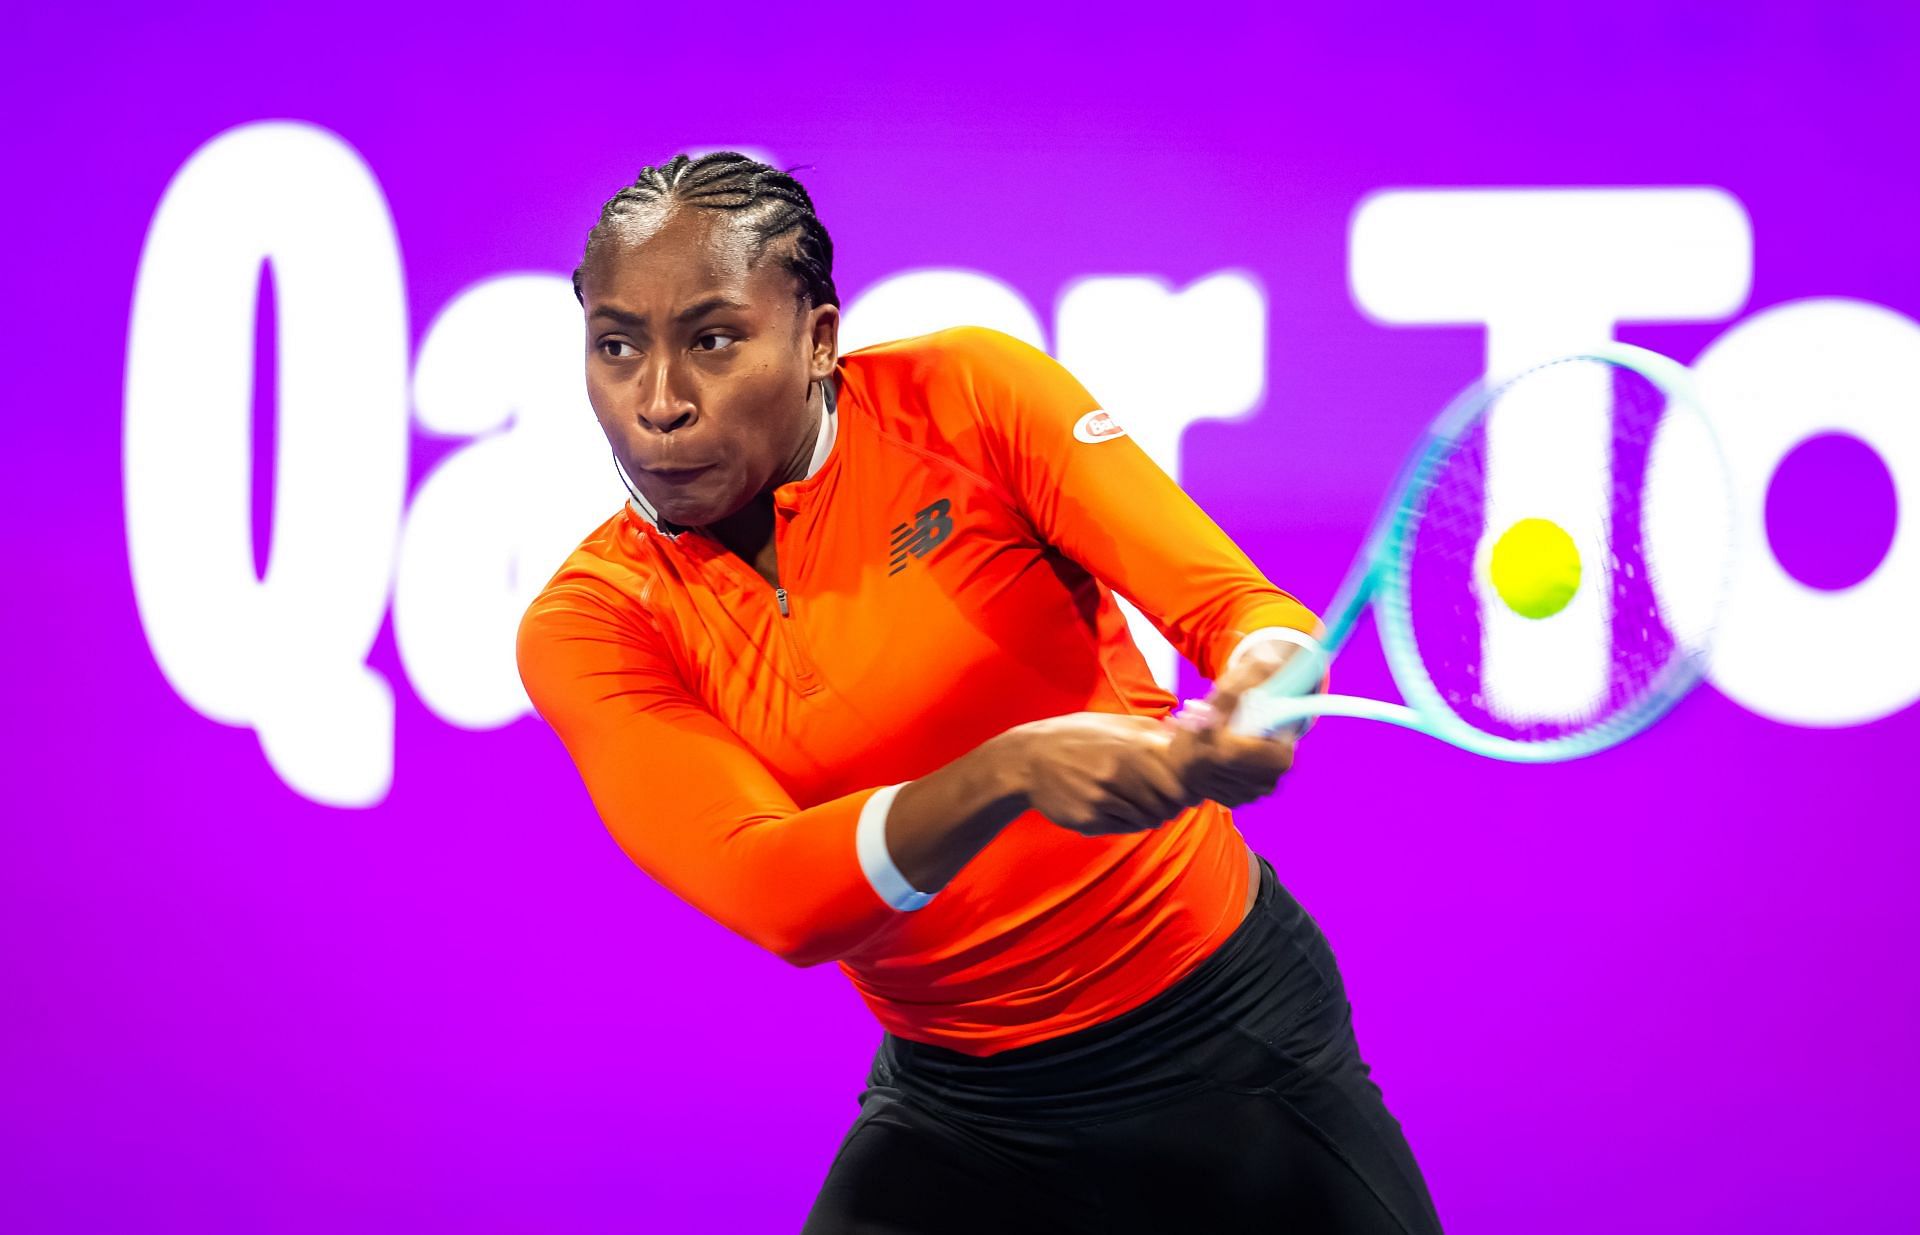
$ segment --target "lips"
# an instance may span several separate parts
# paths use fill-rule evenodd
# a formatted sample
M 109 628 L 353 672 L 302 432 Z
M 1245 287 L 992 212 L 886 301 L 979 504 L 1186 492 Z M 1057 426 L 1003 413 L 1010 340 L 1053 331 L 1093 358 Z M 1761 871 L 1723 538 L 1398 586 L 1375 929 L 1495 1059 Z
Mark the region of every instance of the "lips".
M 692 479 L 712 469 L 713 465 L 702 465 L 693 467 L 649 468 L 641 469 L 645 475 L 671 483 L 681 482 Z

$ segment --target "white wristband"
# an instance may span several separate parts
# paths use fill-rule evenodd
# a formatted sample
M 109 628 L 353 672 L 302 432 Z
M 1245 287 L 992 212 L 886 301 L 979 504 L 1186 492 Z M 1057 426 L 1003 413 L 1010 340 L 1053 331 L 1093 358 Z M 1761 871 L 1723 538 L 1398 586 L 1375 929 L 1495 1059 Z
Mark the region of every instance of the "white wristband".
M 1295 629 L 1275 626 L 1256 629 L 1243 637 L 1235 647 L 1222 670 L 1223 674 L 1234 666 L 1250 648 L 1274 642 L 1290 643 L 1317 653 L 1322 652 L 1322 645 L 1314 636 L 1307 632 Z
M 898 911 L 917 910 L 929 902 L 934 894 L 921 892 L 913 888 L 894 864 L 886 842 L 886 823 L 893 800 L 904 783 L 880 788 L 868 798 L 861 811 L 856 828 L 856 849 L 861 866 L 870 884 L 883 901 Z

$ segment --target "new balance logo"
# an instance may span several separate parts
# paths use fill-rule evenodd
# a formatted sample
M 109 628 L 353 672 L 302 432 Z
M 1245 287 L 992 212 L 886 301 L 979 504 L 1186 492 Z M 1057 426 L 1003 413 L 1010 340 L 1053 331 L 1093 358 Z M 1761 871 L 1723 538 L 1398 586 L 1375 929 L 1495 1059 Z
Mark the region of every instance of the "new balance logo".
M 942 498 L 916 513 L 913 523 L 902 522 L 893 529 L 891 540 L 891 559 L 889 575 L 895 574 L 904 569 L 911 559 L 925 556 L 945 540 L 952 530 L 949 500 Z

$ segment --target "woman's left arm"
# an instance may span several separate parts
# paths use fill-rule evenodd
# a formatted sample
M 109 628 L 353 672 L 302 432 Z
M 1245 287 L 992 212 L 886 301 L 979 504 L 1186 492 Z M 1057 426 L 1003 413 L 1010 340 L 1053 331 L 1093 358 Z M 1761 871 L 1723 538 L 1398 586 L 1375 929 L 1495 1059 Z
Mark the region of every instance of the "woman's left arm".
M 1203 675 L 1236 694 L 1263 677 L 1302 645 L 1313 646 L 1321 626 L 1312 610 L 1268 580 L 1217 524 L 1109 417 L 1075 377 L 1049 355 L 1001 332 L 971 326 L 946 332 L 956 380 L 966 383 L 992 464 L 1043 538 L 1133 603 Z

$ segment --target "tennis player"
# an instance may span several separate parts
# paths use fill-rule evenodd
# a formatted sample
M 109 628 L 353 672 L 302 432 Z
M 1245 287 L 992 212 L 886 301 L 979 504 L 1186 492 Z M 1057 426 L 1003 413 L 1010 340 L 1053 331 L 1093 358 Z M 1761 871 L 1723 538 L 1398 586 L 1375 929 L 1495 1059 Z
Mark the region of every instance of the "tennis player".
M 1357 1050 L 1341 978 L 1322 932 L 1236 830 L 1229 809 L 1270 792 L 1293 759 L 1293 738 L 1250 739 L 1224 729 L 1239 696 L 1315 642 L 1316 615 L 1273 585 L 1063 368 L 1038 349 L 986 328 L 960 327 L 839 355 L 831 240 L 793 177 L 734 152 L 647 167 L 604 207 L 573 281 L 585 312 L 587 389 L 632 498 L 578 546 L 527 609 L 518 633 L 518 666 L 531 699 L 567 747 L 608 830 L 639 867 L 705 915 L 799 966 L 836 961 L 885 1029 L 853 1123 L 815 1201 L 805 1232 L 1437 1232 L 1440 1226 L 1419 1169 Z M 1130 637 L 1114 593 L 1127 595 L 1214 684 L 1197 721 L 1181 726 Z

